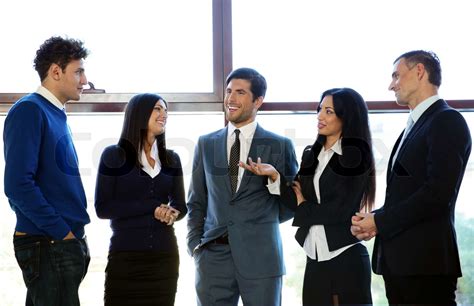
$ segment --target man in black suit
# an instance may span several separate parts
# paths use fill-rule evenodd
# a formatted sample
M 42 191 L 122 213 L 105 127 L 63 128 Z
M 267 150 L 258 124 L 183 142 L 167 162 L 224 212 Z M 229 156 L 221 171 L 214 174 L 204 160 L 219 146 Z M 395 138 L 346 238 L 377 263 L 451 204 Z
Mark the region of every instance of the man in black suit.
M 441 83 L 441 69 L 439 60 L 434 53 L 423 51 L 410 51 L 395 59 L 391 82 L 389 89 L 395 92 L 397 103 L 409 107 L 410 111 L 406 132 L 402 133 L 395 144 L 388 164 L 386 195 L 384 205 L 379 209 L 367 214 L 359 213 L 353 217 L 351 231 L 357 238 L 367 240 L 376 236 L 372 261 L 372 267 L 375 273 L 383 275 L 388 300 L 390 304 L 424 304 L 455 305 L 455 293 L 458 277 L 462 277 L 454 223 L 455 203 L 471 149 L 471 136 L 467 125 L 462 115 L 447 105 L 445 101 L 438 97 L 438 89 Z

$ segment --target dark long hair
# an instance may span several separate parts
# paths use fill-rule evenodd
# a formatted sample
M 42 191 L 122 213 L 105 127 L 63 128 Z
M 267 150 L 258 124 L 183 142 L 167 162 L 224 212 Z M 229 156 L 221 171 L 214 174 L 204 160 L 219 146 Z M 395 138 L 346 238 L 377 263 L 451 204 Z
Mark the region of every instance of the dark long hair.
M 364 187 L 364 192 L 360 208 L 364 208 L 369 212 L 374 206 L 376 185 L 375 180 L 375 165 L 369 123 L 367 106 L 364 100 L 360 94 L 351 88 L 334 88 L 325 91 L 321 96 L 321 101 L 327 96 L 332 96 L 334 108 L 336 115 L 342 122 L 341 144 L 342 150 L 341 164 L 339 169 L 333 169 L 336 171 L 341 171 L 341 174 L 354 176 L 368 173 L 368 179 L 367 183 Z M 313 152 L 319 152 L 326 141 L 326 136 L 319 134 L 316 140 L 312 147 Z M 304 172 L 314 174 L 317 164 L 317 154 L 314 154 L 315 162 L 307 167 Z M 317 111 L 321 111 L 321 102 L 319 103 Z
M 133 161 L 136 167 L 141 168 L 142 166 L 139 157 L 144 146 L 144 142 L 146 138 L 148 130 L 148 122 L 154 107 L 159 100 L 162 100 L 168 108 L 167 102 L 162 97 L 157 94 L 147 93 L 143 93 L 134 96 L 128 103 L 126 107 L 122 131 L 118 144 L 125 152 L 127 161 Z M 163 166 L 170 166 L 172 160 L 170 152 L 166 148 L 166 142 L 165 133 L 156 136 L 158 150 L 158 154 L 160 161 Z

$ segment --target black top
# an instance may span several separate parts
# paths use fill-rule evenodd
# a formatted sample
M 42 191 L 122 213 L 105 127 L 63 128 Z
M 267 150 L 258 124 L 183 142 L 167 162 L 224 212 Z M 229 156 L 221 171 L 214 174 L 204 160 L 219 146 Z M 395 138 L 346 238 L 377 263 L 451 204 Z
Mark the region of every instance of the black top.
M 293 199 L 287 202 L 292 203 L 292 208 L 295 212 L 293 226 L 299 227 L 295 236 L 296 240 L 302 247 L 311 225 L 324 225 L 329 249 L 332 251 L 360 241 L 350 233 L 351 217 L 359 211 L 365 187 L 368 182 L 370 170 L 370 164 L 362 157 L 370 153 L 368 145 L 362 140 L 342 138 L 342 145 L 343 155 L 334 154 L 325 168 L 319 180 L 320 187 L 321 205 L 317 205 L 318 201 L 315 190 L 313 181 L 318 162 L 317 158 L 323 146 L 317 142 L 313 145 L 306 147 L 303 153 L 300 169 L 296 178 L 301 184 L 302 193 L 306 200 L 298 206 L 296 197 L 291 187 L 291 182 L 282 181 L 282 197 Z
M 135 160 L 126 160 L 124 150 L 116 145 L 106 147 L 101 157 L 96 185 L 95 206 L 98 217 L 104 219 L 111 219 L 110 223 L 113 234 L 111 238 L 109 251 L 142 251 L 146 250 L 155 251 L 177 252 L 177 245 L 173 227 L 165 224 L 154 218 L 154 210 L 163 203 L 167 203 L 171 206 L 180 211 L 178 220 L 182 219 L 187 213 L 184 191 L 183 174 L 180 160 L 178 155 L 172 151 L 168 151 L 172 159 L 170 166 L 163 166 L 160 172 L 155 178 L 151 178 L 147 173 L 135 166 Z

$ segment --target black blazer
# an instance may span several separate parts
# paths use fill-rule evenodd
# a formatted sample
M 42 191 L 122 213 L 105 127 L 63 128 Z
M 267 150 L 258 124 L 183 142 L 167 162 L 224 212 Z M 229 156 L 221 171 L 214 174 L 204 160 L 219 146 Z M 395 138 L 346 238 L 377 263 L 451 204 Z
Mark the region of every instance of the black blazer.
M 293 199 L 284 203 L 292 203 L 291 207 L 295 212 L 293 226 L 299 227 L 295 236 L 296 240 L 303 246 L 311 225 L 324 225 L 328 243 L 329 250 L 333 251 L 359 241 L 350 233 L 351 217 L 359 210 L 365 187 L 369 177 L 370 163 L 365 162 L 360 158 L 365 154 L 370 154 L 367 144 L 359 140 L 342 139 L 342 145 L 343 155 L 334 154 L 320 177 L 320 191 L 321 205 L 317 204 L 317 199 L 313 181 L 315 172 L 318 162 L 317 158 L 322 148 L 321 144 L 317 142 L 312 146 L 307 146 L 302 155 L 301 167 L 296 178 L 301 184 L 302 192 L 306 201 L 297 207 L 297 199 L 289 183 L 281 182 L 286 185 L 282 189 L 282 196 Z
M 374 272 L 380 274 L 391 272 L 398 275 L 446 275 L 461 276 L 461 271 L 454 224 L 455 204 L 459 189 L 471 150 L 471 136 L 467 125 L 461 114 L 448 106 L 444 100 L 438 100 L 426 110 L 412 128 L 401 148 L 392 171 L 392 158 L 400 142 L 400 136 L 393 149 L 388 168 L 386 194 L 384 206 L 375 212 L 375 220 L 378 232 L 375 242 L 372 263 Z

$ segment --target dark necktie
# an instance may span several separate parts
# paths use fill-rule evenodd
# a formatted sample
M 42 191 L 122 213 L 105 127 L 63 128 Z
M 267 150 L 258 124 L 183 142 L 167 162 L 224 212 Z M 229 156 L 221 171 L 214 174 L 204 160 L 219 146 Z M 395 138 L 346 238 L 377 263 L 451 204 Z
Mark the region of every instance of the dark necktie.
M 231 184 L 232 192 L 235 193 L 237 189 L 238 176 L 238 172 L 239 168 L 238 164 L 240 160 L 240 140 L 239 138 L 240 130 L 236 129 L 235 132 L 235 139 L 234 143 L 231 148 L 230 152 L 229 165 L 229 172 Z

